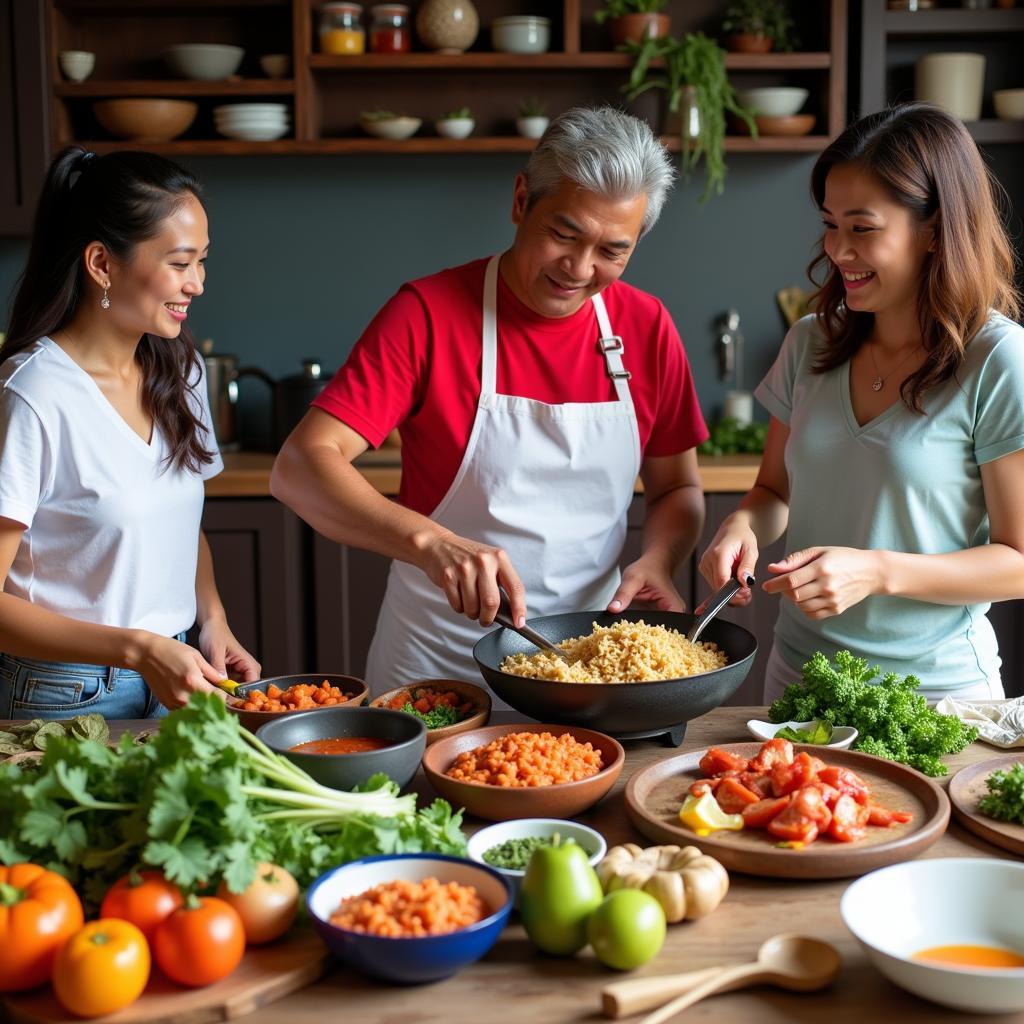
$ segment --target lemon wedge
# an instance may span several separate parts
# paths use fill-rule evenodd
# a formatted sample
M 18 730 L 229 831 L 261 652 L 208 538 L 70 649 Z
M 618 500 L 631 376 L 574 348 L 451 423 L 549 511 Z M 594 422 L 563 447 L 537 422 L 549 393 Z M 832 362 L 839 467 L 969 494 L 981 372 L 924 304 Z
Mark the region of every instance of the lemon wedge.
M 688 795 L 680 808 L 679 819 L 684 825 L 700 834 L 706 834 L 710 831 L 725 830 L 740 830 L 745 826 L 741 814 L 727 814 L 722 810 L 711 792 L 705 792 L 700 796 Z

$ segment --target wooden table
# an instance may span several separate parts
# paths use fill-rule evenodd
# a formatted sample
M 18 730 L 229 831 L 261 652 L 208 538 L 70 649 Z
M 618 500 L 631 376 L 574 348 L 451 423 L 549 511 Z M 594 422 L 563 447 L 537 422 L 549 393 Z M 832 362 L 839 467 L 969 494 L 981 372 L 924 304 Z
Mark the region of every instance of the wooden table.
M 732 875 L 730 891 L 721 906 L 703 921 L 671 925 L 664 948 L 654 962 L 627 976 L 605 969 L 588 949 L 568 960 L 545 957 L 534 950 L 518 922 L 511 925 L 485 959 L 445 981 L 426 986 L 394 987 L 378 983 L 339 966 L 317 983 L 244 1018 L 252 1024 L 317 1024 L 338 1019 L 366 1024 L 479 1024 L 496 1020 L 502 1024 L 574 1024 L 606 1020 L 599 1012 L 599 991 L 609 981 L 624 977 L 666 973 L 753 960 L 762 941 L 780 931 L 796 931 L 831 941 L 840 949 L 844 963 L 837 981 L 823 992 L 801 995 L 765 987 L 713 997 L 685 1012 L 680 1021 L 713 1021 L 717 1024 L 768 1024 L 792 1021 L 835 1024 L 888 1021 L 901 1024 L 998 1020 L 1024 1024 L 1024 1012 L 995 1018 L 955 1012 L 921 1000 L 891 984 L 870 964 L 840 919 L 839 898 L 851 880 L 799 882 Z M 622 789 L 633 771 L 678 751 L 652 740 L 628 742 L 625 770 L 612 793 L 579 819 L 601 831 L 610 846 L 629 841 L 652 845 L 634 830 L 626 817 Z M 682 751 L 749 739 L 743 724 L 750 717 L 765 717 L 763 708 L 720 708 L 690 723 Z M 945 836 L 923 856 L 931 857 L 1013 857 L 967 833 L 954 820 Z M 950 776 L 962 767 L 997 755 L 997 749 L 978 742 L 949 761 Z M 433 793 L 421 777 L 417 789 L 425 796 Z M 472 831 L 486 823 L 470 819 L 467 824 Z
M 678 1020 L 722 1024 L 768 1024 L 786 1021 L 843 1024 L 875 1019 L 900 1022 L 1024 1021 L 1024 1013 L 996 1018 L 963 1014 L 923 1001 L 888 982 L 868 961 L 840 919 L 839 898 L 851 880 L 796 882 L 733 875 L 727 898 L 712 915 L 700 921 L 670 926 L 665 946 L 655 961 L 629 976 L 666 973 L 754 959 L 761 942 L 779 931 L 796 931 L 832 941 L 841 951 L 844 966 L 837 981 L 822 993 L 799 995 L 764 987 L 714 997 L 688 1010 Z M 599 1013 L 599 991 L 608 981 L 625 976 L 604 968 L 588 949 L 570 959 L 549 958 L 535 952 L 518 922 L 507 928 L 489 956 L 450 979 L 428 986 L 397 988 L 371 981 L 340 967 L 318 983 L 246 1018 L 254 1024 L 270 1024 L 287 1019 L 288 1024 L 319 1024 L 337 1015 L 360 1024 L 479 1024 L 493 1020 L 506 1024 L 569 1024 L 607 1020 Z M 623 789 L 632 772 L 677 751 L 653 740 L 628 742 L 625 768 L 612 794 L 578 819 L 601 831 L 610 846 L 629 841 L 652 845 L 634 830 L 625 813 Z M 764 716 L 764 708 L 722 707 L 690 723 L 681 751 L 748 739 L 743 722 Z M 953 822 L 947 834 L 924 855 L 929 857 L 1004 856 L 1003 852 L 981 841 Z M 977 742 L 961 754 L 948 760 L 951 775 L 966 765 L 998 755 L 996 748 Z M 472 818 L 467 824 L 472 830 L 485 824 Z M 432 793 L 424 782 L 421 793 Z

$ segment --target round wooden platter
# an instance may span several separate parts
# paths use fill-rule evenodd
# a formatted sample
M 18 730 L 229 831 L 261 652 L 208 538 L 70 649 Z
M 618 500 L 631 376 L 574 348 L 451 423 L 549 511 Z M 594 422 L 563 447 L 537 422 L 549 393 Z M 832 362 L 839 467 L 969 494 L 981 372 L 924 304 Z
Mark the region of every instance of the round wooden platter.
M 1024 762 L 1024 750 L 1019 750 L 1015 753 L 1010 753 L 965 767 L 954 776 L 949 785 L 949 796 L 955 816 L 965 828 L 994 845 L 1019 855 L 1024 855 L 1024 826 L 994 819 L 982 814 L 978 809 L 979 800 L 989 792 L 985 781 L 993 771 L 1011 768 L 1013 764 Z
M 693 782 L 702 777 L 698 764 L 706 749 L 682 754 L 656 763 L 634 774 L 626 786 L 625 794 L 628 816 L 642 834 L 659 842 L 694 845 L 720 861 L 727 869 L 747 874 L 783 878 L 814 879 L 849 877 L 914 857 L 935 843 L 947 829 L 950 813 L 949 799 L 937 784 L 912 768 L 874 756 L 849 750 L 823 750 L 819 747 L 795 745 L 795 751 L 806 750 L 831 765 L 853 769 L 870 787 L 873 800 L 888 809 L 912 812 L 910 823 L 868 828 L 867 837 L 853 843 L 840 843 L 826 836 L 800 849 L 779 848 L 777 839 L 765 830 L 718 831 L 702 837 L 679 822 L 678 811 Z M 754 757 L 761 743 L 724 744 L 719 748 L 746 758 Z

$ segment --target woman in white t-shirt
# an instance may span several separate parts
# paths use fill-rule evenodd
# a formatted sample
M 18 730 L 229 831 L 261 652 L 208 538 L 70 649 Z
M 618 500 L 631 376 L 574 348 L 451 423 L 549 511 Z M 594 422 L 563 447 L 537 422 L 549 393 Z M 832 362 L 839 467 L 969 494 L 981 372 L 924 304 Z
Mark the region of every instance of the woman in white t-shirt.
M 28 261 L 15 298 L 5 343 L 0 348 L 0 712 L 0 718 L 55 718 L 93 711 L 115 718 L 151 717 L 184 703 L 194 690 L 209 690 L 228 674 L 246 681 L 258 678 L 260 667 L 232 635 L 216 588 L 210 550 L 200 528 L 205 480 L 223 469 L 210 421 L 202 363 L 184 326 L 191 302 L 202 293 L 209 238 L 197 181 L 179 166 L 155 154 L 124 152 L 101 156 L 71 147 L 51 165 L 39 205 Z M 199 625 L 199 651 L 182 642 L 193 622 Z
M 824 271 L 812 314 L 795 324 L 756 395 L 772 416 L 757 484 L 719 528 L 699 567 L 712 587 L 755 571 L 759 550 L 786 532 L 789 555 L 768 567 L 763 590 L 783 596 L 765 681 L 765 702 L 777 698 L 815 651 L 849 650 L 885 671 L 918 676 L 925 697 L 1002 698 L 997 641 L 986 615 L 991 602 L 1024 598 L 1024 331 L 1014 320 L 1020 308 L 1013 280 L 1014 254 L 999 218 L 997 186 L 963 123 L 935 106 L 915 103 L 872 114 L 851 126 L 825 150 L 812 171 L 811 189 L 824 223 L 821 251 L 810 269 Z

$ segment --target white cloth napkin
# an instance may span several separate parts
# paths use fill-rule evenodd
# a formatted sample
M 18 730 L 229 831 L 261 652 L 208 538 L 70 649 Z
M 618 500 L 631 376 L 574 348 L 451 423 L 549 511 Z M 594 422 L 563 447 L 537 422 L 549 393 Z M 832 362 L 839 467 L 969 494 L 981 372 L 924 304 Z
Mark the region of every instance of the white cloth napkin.
M 983 701 L 962 700 L 947 696 L 936 705 L 935 710 L 943 714 L 955 716 L 963 722 L 978 727 L 979 738 L 997 747 L 1006 748 L 1024 747 L 1024 697 L 1000 700 Z

